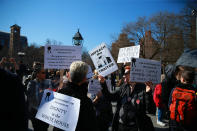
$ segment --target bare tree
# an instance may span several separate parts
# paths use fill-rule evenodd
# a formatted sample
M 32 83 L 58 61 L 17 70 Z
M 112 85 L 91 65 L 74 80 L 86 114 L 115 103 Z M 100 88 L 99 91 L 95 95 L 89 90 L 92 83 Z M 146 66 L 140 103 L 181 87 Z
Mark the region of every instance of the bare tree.
M 196 37 L 196 23 L 195 19 L 196 19 L 195 17 L 197 16 L 192 15 L 192 12 L 194 8 L 191 6 L 189 5 L 183 9 L 180 14 L 180 23 L 182 28 L 181 28 L 183 32 L 183 36 L 185 45 L 185 49 L 186 48 L 192 49 L 197 48 L 197 43 L 195 43 Z
M 146 17 L 139 17 L 136 22 L 132 22 L 128 23 L 127 24 L 123 26 L 122 32 L 126 34 L 127 34 L 129 39 L 137 44 L 140 44 L 141 39 L 145 38 L 145 33 L 148 29 L 149 31 L 149 22 Z
M 141 49 L 140 56 L 144 58 L 160 60 L 172 61 L 174 60 L 167 60 L 166 57 L 171 53 L 173 54 L 175 59 L 177 59 L 180 55 L 180 53 L 174 54 L 175 48 L 177 52 L 182 52 L 184 47 L 182 46 L 183 44 L 179 41 L 182 37 L 182 30 L 180 27 L 180 22 L 181 20 L 179 15 L 177 14 L 166 12 L 160 12 L 155 14 L 148 18 L 144 17 L 139 17 L 136 22 L 131 22 L 127 24 L 123 27 L 122 32 L 128 34 L 129 38 L 133 40 L 136 44 L 140 44 L 141 45 Z
M 94 69 L 94 65 L 87 50 L 84 46 L 82 49 L 82 61 L 86 62 L 87 64 L 91 66 L 92 69 Z

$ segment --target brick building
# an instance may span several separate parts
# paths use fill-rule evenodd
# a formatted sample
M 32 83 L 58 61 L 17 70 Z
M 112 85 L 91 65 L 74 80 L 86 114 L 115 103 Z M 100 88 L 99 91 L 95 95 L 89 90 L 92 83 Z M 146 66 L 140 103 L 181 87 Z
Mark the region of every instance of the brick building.
M 145 31 L 145 35 L 144 39 L 141 39 L 140 44 L 140 57 L 143 58 L 156 60 L 160 61 L 161 59 L 162 63 L 163 64 L 167 64 L 171 63 L 172 64 L 176 62 L 176 61 L 180 56 L 183 53 L 184 49 L 184 41 L 182 36 L 180 35 L 172 35 L 165 39 L 165 43 L 162 47 L 153 37 L 152 38 L 151 31 L 147 31 L 146 33 Z

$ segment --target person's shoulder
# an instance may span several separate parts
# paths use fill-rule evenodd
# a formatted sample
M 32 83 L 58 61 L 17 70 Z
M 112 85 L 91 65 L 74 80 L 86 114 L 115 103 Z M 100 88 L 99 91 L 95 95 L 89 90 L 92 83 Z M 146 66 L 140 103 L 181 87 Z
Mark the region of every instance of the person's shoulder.
M 156 83 L 155 90 L 157 89 L 161 89 L 162 87 L 161 83 L 157 84 Z
M 48 85 L 52 84 L 52 80 L 50 79 L 45 79 L 44 82 L 47 86 Z
M 135 92 L 144 92 L 146 89 L 146 85 L 143 83 L 136 83 L 135 88 L 134 87 Z
M 74 94 L 74 90 L 72 88 L 72 83 L 71 82 L 67 82 L 67 84 L 57 92 L 59 93 L 69 95 Z
M 51 82 L 53 80 L 49 79 L 45 79 L 46 82 Z
M 11 72 L 7 71 L 3 69 L 0 69 L 0 74 L 1 80 L 2 82 L 11 81 L 13 82 L 14 80 L 15 82 L 19 81 L 19 77 L 15 74 Z M 3 81 L 4 80 L 6 81 Z M 11 84 L 11 83 L 10 82 L 10 84 Z

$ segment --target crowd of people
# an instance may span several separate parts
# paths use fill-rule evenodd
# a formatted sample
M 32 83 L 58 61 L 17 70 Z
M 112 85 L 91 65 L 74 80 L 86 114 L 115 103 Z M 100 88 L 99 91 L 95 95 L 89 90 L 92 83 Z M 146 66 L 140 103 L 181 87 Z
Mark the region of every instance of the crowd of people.
M 80 109 L 79 116 L 76 128 L 76 131 L 108 131 L 110 126 L 112 131 L 143 131 L 147 130 L 154 131 L 153 123 L 151 119 L 147 114 L 155 114 L 159 126 L 164 126 L 169 125 L 169 130 L 174 131 L 191 131 L 196 130 L 197 116 L 197 87 L 195 81 L 195 69 L 191 67 L 172 65 L 167 65 L 163 74 L 161 82 L 155 85 L 150 81 L 144 83 L 134 82 L 130 81 L 130 73 L 131 67 L 128 63 L 124 65 L 119 74 L 115 72 L 106 77 L 101 76 L 95 70 L 94 73 L 95 73 L 91 79 L 87 79 L 88 65 L 84 62 L 80 61 L 76 61 L 71 64 L 69 70 L 64 70 L 61 76 L 61 70 L 45 70 L 43 64 L 39 62 L 34 62 L 31 70 L 27 70 L 21 60 L 18 65 L 14 58 L 6 59 L 4 56 L 0 62 L 0 80 L 3 86 L 4 85 L 2 94 L 3 108 L 3 120 L 5 120 L 4 129 L 26 131 L 28 130 L 28 120 L 31 120 L 34 131 L 48 131 L 49 124 L 35 118 L 43 94 L 45 89 L 49 89 L 59 93 L 74 97 L 80 99 Z M 87 95 L 88 91 L 88 83 L 94 79 L 98 80 L 101 87 L 101 90 L 93 97 Z M 112 102 L 116 102 L 117 104 L 115 112 L 112 111 Z M 61 129 L 54 127 L 53 131 L 60 131 Z M 111 84 L 107 84 L 107 79 L 111 79 Z M 169 123 L 165 123 L 163 119 L 169 120 Z M 120 75 L 119 80 L 117 80 L 117 75 Z

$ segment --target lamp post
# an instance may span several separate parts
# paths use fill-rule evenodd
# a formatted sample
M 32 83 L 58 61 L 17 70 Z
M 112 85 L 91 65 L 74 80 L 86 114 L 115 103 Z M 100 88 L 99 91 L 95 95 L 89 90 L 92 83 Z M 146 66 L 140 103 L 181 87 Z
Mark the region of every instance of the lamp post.
M 77 32 L 72 39 L 73 41 L 73 45 L 78 46 L 83 46 L 83 38 L 80 32 L 79 33 L 79 28 Z

